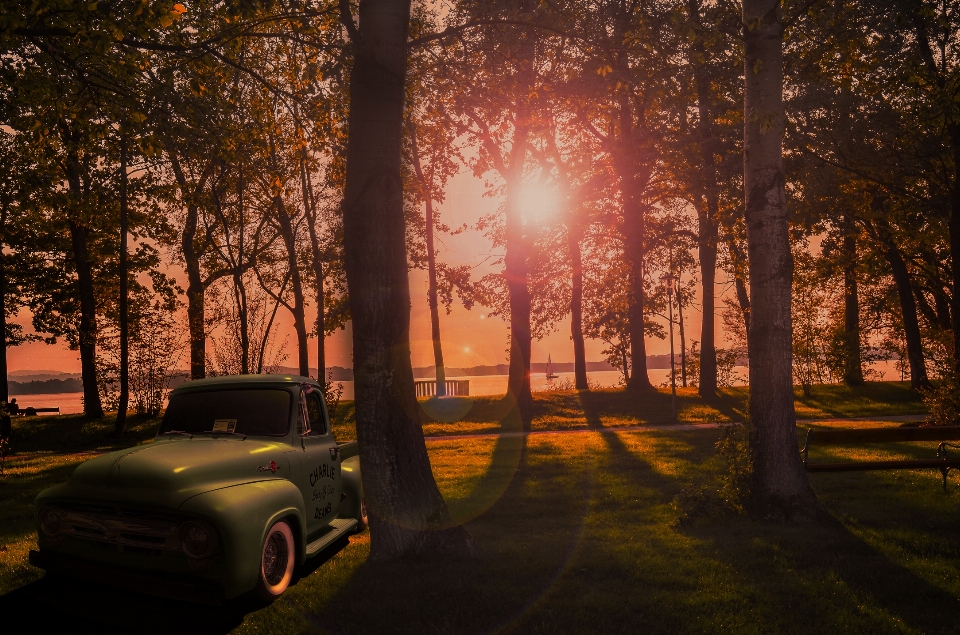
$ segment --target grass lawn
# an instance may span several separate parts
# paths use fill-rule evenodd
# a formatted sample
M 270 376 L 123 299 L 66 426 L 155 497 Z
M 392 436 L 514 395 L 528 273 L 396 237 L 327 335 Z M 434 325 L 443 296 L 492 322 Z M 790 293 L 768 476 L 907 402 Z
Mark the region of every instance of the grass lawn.
M 717 429 L 662 431 L 586 431 L 580 434 L 433 439 L 427 443 L 436 479 L 456 519 L 465 523 L 481 554 L 475 561 L 411 560 L 387 564 L 368 563 L 369 532 L 350 539 L 272 605 L 258 610 L 235 602 L 221 609 L 204 608 L 88 585 L 38 579 L 43 575 L 21 561 L 34 540 L 31 501 L 37 490 L 65 479 L 84 456 L 48 453 L 41 440 L 61 424 L 45 419 L 46 434 L 24 434 L 20 444 L 32 448 L 8 464 L 8 476 L 0 485 L 0 581 L 0 621 L 40 615 L 52 625 L 96 627 L 99 632 L 378 633 L 717 633 L 954 633 L 960 631 L 960 491 L 955 474 L 945 495 L 936 471 L 812 474 L 811 482 L 828 513 L 826 519 L 798 527 L 734 516 L 710 516 L 682 524 L 677 500 L 682 490 L 716 489 L 721 462 L 713 450 Z M 886 398 L 894 415 L 916 407 L 895 385 L 846 408 L 830 400 L 826 386 L 821 401 L 804 406 L 831 416 L 858 416 Z M 594 411 L 604 427 L 657 421 L 616 393 L 599 393 Z M 576 395 L 537 396 L 541 412 L 535 428 L 597 426 L 574 416 Z M 910 444 L 827 454 L 826 449 L 810 457 L 932 456 L 936 444 Z M 96 449 L 96 425 L 76 437 L 73 452 Z M 133 430 L 127 445 L 147 438 L 151 422 L 142 422 L 144 433 Z M 866 426 L 878 423 L 832 421 L 816 425 Z M 468 423 L 500 425 L 471 412 Z M 492 409 L 494 400 L 473 402 Z

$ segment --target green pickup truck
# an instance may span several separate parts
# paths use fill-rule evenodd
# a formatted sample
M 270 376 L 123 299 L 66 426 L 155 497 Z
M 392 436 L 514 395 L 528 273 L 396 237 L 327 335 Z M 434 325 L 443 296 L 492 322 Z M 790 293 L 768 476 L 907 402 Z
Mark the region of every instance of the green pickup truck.
M 107 454 L 81 463 L 67 483 L 42 491 L 36 499 L 39 550 L 30 552 L 30 563 L 46 570 L 135 589 L 162 596 L 214 604 L 249 592 L 268 602 L 283 593 L 292 580 L 294 568 L 350 532 L 362 531 L 367 526 L 357 442 L 340 444 L 333 438 L 321 386 L 310 378 L 297 376 L 247 375 L 190 381 L 173 390 L 158 434 L 154 442 Z

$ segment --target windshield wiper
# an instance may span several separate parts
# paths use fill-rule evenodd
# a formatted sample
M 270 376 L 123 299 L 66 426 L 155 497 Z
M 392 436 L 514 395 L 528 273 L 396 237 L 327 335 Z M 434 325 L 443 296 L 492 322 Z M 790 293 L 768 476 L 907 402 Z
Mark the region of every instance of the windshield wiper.
M 187 432 L 182 430 L 169 430 L 159 433 L 162 435 L 170 435 L 175 434 L 188 435 L 192 436 L 192 433 Z

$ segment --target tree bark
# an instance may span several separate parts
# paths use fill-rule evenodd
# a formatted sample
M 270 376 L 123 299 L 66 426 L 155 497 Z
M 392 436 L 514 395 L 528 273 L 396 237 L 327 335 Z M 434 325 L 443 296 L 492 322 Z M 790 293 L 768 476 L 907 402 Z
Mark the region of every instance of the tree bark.
M 930 384 L 926 370 L 917 307 L 908 269 L 900 251 L 897 247 L 887 223 L 881 216 L 879 221 L 875 223 L 878 237 L 891 270 L 900 303 L 910 371 L 912 389 L 928 388 Z
M 678 319 L 679 332 L 681 347 L 681 370 L 682 386 L 687 387 L 686 350 L 685 330 L 683 316 L 683 301 L 678 283 L 677 297 Z
M 2 338 L 2 349 L 0 349 L 0 402 L 6 404 L 9 399 L 9 389 L 7 375 L 7 348 L 6 295 L 7 276 L 6 271 L 6 255 L 3 250 L 7 243 L 6 231 L 7 227 L 8 204 L 4 203 L 0 213 L 0 338 Z M 6 416 L 2 411 L 0 417 Z
M 177 155 L 168 151 L 172 169 L 182 196 L 185 200 L 187 209 L 181 236 L 181 247 L 187 279 L 187 309 L 190 350 L 191 379 L 203 379 L 205 375 L 205 347 L 206 341 L 205 318 L 205 285 L 202 277 L 200 260 L 201 254 L 197 247 L 196 238 L 199 220 L 199 204 L 198 199 L 205 185 L 206 175 L 201 178 L 194 188 L 190 188 Z
M 638 167 L 634 155 L 636 150 L 632 132 L 633 124 L 628 99 L 621 98 L 619 107 L 620 135 L 614 166 L 620 182 L 623 216 L 624 250 L 629 269 L 629 294 L 628 327 L 630 339 L 630 372 L 627 388 L 633 390 L 653 390 L 648 375 L 645 344 L 644 311 L 645 297 L 643 285 L 644 275 L 644 261 L 645 209 L 640 199 L 640 184 L 646 180 L 638 178 L 636 172 Z
M 782 165 L 782 141 L 784 133 L 782 36 L 783 32 L 780 1 L 744 0 L 743 7 L 745 54 L 744 188 L 745 192 L 751 303 L 750 344 L 750 385 L 751 449 L 753 461 L 753 499 L 761 513 L 775 513 L 788 519 L 810 517 L 817 512 L 818 504 L 800 460 L 796 435 L 792 373 L 792 349 L 791 300 L 793 265 L 788 232 L 788 214 Z
M 706 71 L 699 0 L 689 0 L 688 10 L 698 32 L 692 43 L 693 69 L 697 92 L 698 108 L 698 128 L 702 164 L 701 171 L 704 204 L 696 206 L 698 213 L 698 246 L 702 286 L 702 311 L 700 377 L 698 391 L 702 398 L 715 398 L 717 387 L 717 363 L 715 333 L 715 287 L 717 256 L 719 197 L 717 171 L 715 165 L 709 78 Z
M 856 223 L 850 215 L 846 214 L 843 218 L 842 223 L 844 234 L 842 238 L 843 267 L 844 279 L 844 381 L 847 385 L 854 386 L 862 385 L 864 380 L 862 369 L 860 318 L 857 272 L 857 256 Z
M 353 39 L 354 60 L 350 80 L 350 104 L 345 193 L 343 205 L 345 262 L 353 329 L 357 434 L 360 446 L 363 484 L 370 517 L 372 560 L 382 561 L 413 553 L 463 555 L 474 553 L 473 542 L 463 528 L 454 525 L 431 472 L 414 391 L 409 342 L 410 298 L 405 239 L 401 161 L 406 45 L 410 13 L 410 0 L 361 0 L 359 28 L 355 27 L 346 2 L 341 3 L 342 18 Z
M 127 151 L 127 140 L 125 136 L 121 136 L 120 143 L 120 242 L 119 265 L 119 326 L 120 348 L 120 368 L 118 409 L 114 432 L 115 436 L 119 437 L 124 433 L 129 396 L 129 340 L 128 291 L 128 248 L 127 244 L 128 232 Z
M 953 339 L 954 371 L 960 374 L 960 328 L 960 124 L 954 123 L 949 127 L 954 163 L 953 181 L 950 199 L 951 205 L 950 216 L 948 225 L 949 229 L 950 249 L 952 265 L 952 290 L 950 306 L 951 326 L 954 335 Z
M 750 315 L 751 309 L 749 296 L 745 282 L 743 278 L 739 276 L 735 276 L 735 289 L 742 317 L 744 321 L 745 329 L 748 359 L 749 359 L 750 341 L 750 326 L 751 322 Z
M 79 158 L 73 153 L 69 153 L 66 162 L 66 175 L 74 206 L 69 223 L 71 243 L 77 275 L 80 316 L 78 332 L 78 346 L 80 355 L 84 405 L 84 416 L 91 418 L 98 418 L 104 415 L 97 384 L 96 367 L 96 348 L 97 334 L 96 307 L 91 264 L 89 260 L 87 244 L 89 229 L 76 218 L 83 199 L 83 189 Z
M 291 276 L 291 282 L 294 298 L 294 302 L 290 309 L 294 319 L 294 326 L 297 337 L 299 372 L 301 376 L 309 376 L 308 348 L 305 317 L 305 299 L 301 275 L 297 256 L 296 239 L 290 217 L 287 212 L 281 196 L 277 195 L 274 199 L 274 204 L 281 236 L 285 245 L 288 257 L 288 265 Z
M 436 257 L 434 242 L 434 216 L 432 191 L 424 176 L 422 169 L 416 132 L 413 125 L 409 126 L 412 149 L 413 166 L 423 194 L 425 203 L 425 234 L 428 263 L 428 302 L 431 319 L 431 329 L 435 364 L 436 380 L 436 397 L 446 396 L 445 375 L 440 330 Z
M 581 233 L 573 220 L 572 220 L 568 225 L 568 245 L 571 262 L 571 338 L 574 344 L 575 384 L 576 390 L 589 390 L 588 386 L 585 353 L 585 345 L 582 324 L 583 268 L 581 246 L 580 247 Z
M 78 337 L 83 389 L 84 413 L 86 417 L 98 418 L 104 415 L 97 384 L 96 369 L 96 351 L 97 329 L 92 273 L 87 250 L 87 240 L 89 229 L 74 220 L 70 220 L 69 224 L 74 258 L 77 269 L 80 305 L 80 316 Z
M 301 165 L 301 183 L 311 249 L 311 259 L 314 277 L 316 294 L 315 299 L 317 310 L 316 324 L 317 338 L 317 355 L 318 381 L 325 382 L 326 378 L 325 353 L 325 347 L 324 264 L 323 257 L 316 225 L 318 220 L 315 200 L 310 176 L 307 167 L 305 148 Z
M 622 201 L 624 250 L 629 269 L 629 294 L 628 327 L 630 339 L 631 370 L 627 386 L 631 390 L 654 390 L 649 380 L 646 358 L 644 314 L 645 297 L 644 288 L 645 233 L 646 207 L 642 200 L 642 190 L 649 177 L 649 172 L 637 159 L 638 148 L 634 133 L 633 115 L 627 95 L 620 94 L 618 108 L 620 135 L 613 145 L 614 157 L 613 165 L 619 179 Z
M 533 83 L 532 53 L 525 48 L 522 55 L 513 140 L 504 176 L 507 186 L 505 205 L 505 248 L 504 267 L 510 306 L 510 349 L 507 399 L 516 401 L 524 430 L 530 431 L 533 417 L 533 401 L 530 383 L 530 374 L 532 350 L 531 313 L 531 299 L 528 284 L 528 247 L 520 201 L 530 128 L 529 93 Z

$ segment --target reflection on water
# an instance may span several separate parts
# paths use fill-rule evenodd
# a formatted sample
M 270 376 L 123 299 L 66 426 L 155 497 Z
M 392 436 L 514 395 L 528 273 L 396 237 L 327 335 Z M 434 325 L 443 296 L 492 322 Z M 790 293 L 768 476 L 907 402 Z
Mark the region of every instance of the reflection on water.
M 59 407 L 62 414 L 82 413 L 82 393 L 52 393 L 54 394 L 15 395 L 20 407 Z M 507 375 L 491 375 L 487 376 L 453 377 L 449 379 L 465 379 L 470 381 L 470 396 L 504 395 L 506 391 L 507 383 Z M 551 387 L 574 386 L 574 373 L 559 373 L 558 378 L 548 382 L 543 372 L 531 375 L 531 386 L 533 391 L 547 390 Z M 865 366 L 875 373 L 869 380 L 876 381 L 901 381 L 901 375 L 894 361 L 882 361 Z M 592 386 L 600 388 L 620 386 L 621 376 L 619 371 L 588 372 L 588 380 Z M 648 369 L 648 375 L 652 384 L 658 387 L 668 386 L 669 369 Z M 745 385 L 747 378 L 747 367 L 736 367 L 734 385 Z M 343 399 L 351 401 L 354 397 L 353 381 L 343 381 Z

